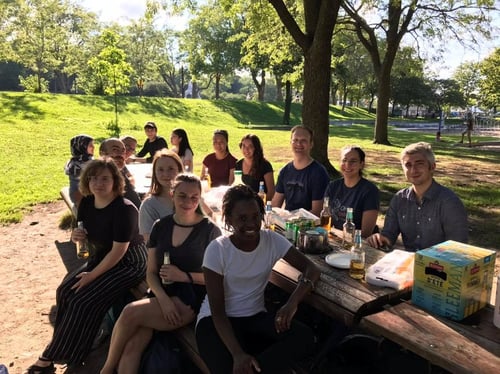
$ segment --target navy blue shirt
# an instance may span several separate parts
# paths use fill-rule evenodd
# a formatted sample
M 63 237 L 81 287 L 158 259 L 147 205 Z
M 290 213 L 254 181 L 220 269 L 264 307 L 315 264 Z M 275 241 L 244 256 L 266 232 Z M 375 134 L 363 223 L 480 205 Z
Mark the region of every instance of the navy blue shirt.
M 312 207 L 312 201 L 323 200 L 324 192 L 329 182 L 329 177 L 324 166 L 314 159 L 308 166 L 303 169 L 299 170 L 294 167 L 291 161 L 281 169 L 278 175 L 276 187 L 276 192 L 284 194 L 285 200 L 285 209 L 290 211 L 302 208 L 310 211 Z
M 344 177 L 329 183 L 324 195 L 329 197 L 329 204 L 332 217 L 332 225 L 338 229 L 342 229 L 346 218 L 347 207 L 353 207 L 353 220 L 357 229 L 361 229 L 363 212 L 371 210 L 379 210 L 379 190 L 373 183 L 362 177 L 354 187 L 347 187 L 344 182 Z

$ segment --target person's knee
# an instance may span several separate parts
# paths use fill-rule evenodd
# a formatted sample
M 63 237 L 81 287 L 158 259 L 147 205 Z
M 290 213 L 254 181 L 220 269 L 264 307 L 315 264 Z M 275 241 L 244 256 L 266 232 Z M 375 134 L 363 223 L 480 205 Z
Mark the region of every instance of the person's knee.
M 141 321 L 143 321 L 144 315 L 143 317 L 142 309 L 137 307 L 134 303 L 130 303 L 125 306 L 122 311 L 118 320 L 118 322 L 127 326 L 136 326 L 141 325 Z

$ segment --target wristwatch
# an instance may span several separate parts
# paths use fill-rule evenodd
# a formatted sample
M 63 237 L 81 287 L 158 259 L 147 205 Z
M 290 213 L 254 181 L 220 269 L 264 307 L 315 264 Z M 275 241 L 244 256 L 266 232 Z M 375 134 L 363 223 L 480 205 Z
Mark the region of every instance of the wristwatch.
M 315 287 L 315 286 L 314 282 L 310 279 L 306 277 L 302 274 L 300 274 L 298 278 L 298 282 L 306 285 L 310 285 L 312 291 L 314 291 Z

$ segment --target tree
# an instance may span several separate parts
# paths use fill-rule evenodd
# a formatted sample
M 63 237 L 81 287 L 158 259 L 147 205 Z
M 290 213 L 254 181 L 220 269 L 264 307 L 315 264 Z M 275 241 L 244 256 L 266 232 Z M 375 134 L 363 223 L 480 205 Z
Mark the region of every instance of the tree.
M 463 43 L 470 41 L 476 44 L 478 35 L 489 37 L 490 23 L 489 11 L 494 9 L 494 0 L 443 0 L 439 1 L 413 0 L 367 0 L 360 2 L 356 0 L 346 0 L 342 2 L 342 7 L 351 20 L 346 20 L 370 54 L 378 84 L 378 94 L 376 120 L 374 135 L 374 143 L 389 144 L 388 133 L 388 108 L 390 97 L 390 82 L 391 72 L 398 49 L 404 37 L 409 34 L 414 40 L 422 39 L 428 42 L 453 36 Z M 380 44 L 379 37 L 383 40 L 385 44 Z
M 5 31 L 9 36 L 10 52 L 8 56 L 10 60 L 20 63 L 32 72 L 34 76 L 34 92 L 40 92 L 48 87 L 42 87 L 42 82 L 55 77 L 61 91 L 68 92 L 70 83 L 68 77 L 75 73 L 82 55 L 82 45 L 95 25 L 95 18 L 78 6 L 62 0 L 25 0 L 17 3 L 11 10 L 9 21 L 5 26 Z
M 467 62 L 459 65 L 457 69 L 453 75 L 453 79 L 458 82 L 461 91 L 464 97 L 465 102 L 467 106 L 471 106 L 477 104 L 476 100 L 479 93 L 479 85 L 481 77 L 480 70 L 480 64 L 472 62 Z
M 276 12 L 283 25 L 290 34 L 292 38 L 300 49 L 304 57 L 304 81 L 302 115 L 302 122 L 314 131 L 312 156 L 326 167 L 330 175 L 339 175 L 328 159 L 329 115 L 330 65 L 331 61 L 331 43 L 333 35 L 333 31 L 342 0 L 305 0 L 301 2 L 280 0 L 268 0 Z M 169 2 L 182 7 L 193 7 L 198 3 L 194 0 L 170 0 Z M 233 5 L 234 1 L 219 0 L 227 6 Z M 257 5 L 264 2 L 251 1 Z
M 215 80 L 215 98 L 219 100 L 220 94 L 220 83 L 222 76 L 232 73 L 239 65 L 240 59 L 241 41 L 233 37 L 241 31 L 241 24 L 240 20 L 228 17 L 210 1 L 206 6 L 200 7 L 195 16 L 189 23 L 189 27 L 182 36 L 180 48 L 187 53 L 187 60 L 189 63 L 192 74 L 197 75 L 206 75 Z
M 480 94 L 481 101 L 484 106 L 488 108 L 492 108 L 495 114 L 500 103 L 500 48 L 496 48 L 494 52 L 479 64 L 482 78 L 480 84 L 481 91 Z

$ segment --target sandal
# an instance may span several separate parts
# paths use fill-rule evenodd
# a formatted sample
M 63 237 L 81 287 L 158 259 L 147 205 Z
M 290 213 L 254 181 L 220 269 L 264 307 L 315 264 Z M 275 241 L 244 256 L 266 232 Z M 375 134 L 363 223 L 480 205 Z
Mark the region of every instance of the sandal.
M 41 357 L 39 357 L 39 360 L 45 362 L 50 362 L 50 365 L 46 366 L 31 365 L 24 374 L 51 374 L 55 373 L 55 369 L 54 364 L 52 360 Z

